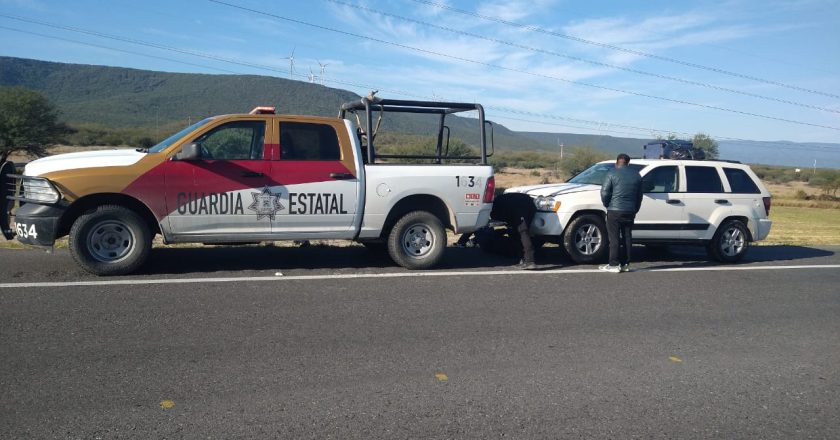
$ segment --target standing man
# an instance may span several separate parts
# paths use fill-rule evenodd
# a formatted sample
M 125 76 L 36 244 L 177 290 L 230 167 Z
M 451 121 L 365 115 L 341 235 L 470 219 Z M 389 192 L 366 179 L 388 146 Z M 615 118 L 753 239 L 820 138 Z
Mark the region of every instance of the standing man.
M 615 168 L 607 174 L 601 189 L 601 197 L 603 205 L 607 208 L 607 226 L 609 241 L 609 264 L 600 266 L 600 270 L 616 273 L 629 271 L 629 260 L 632 243 L 632 228 L 636 214 L 640 209 L 643 193 L 641 176 L 638 171 L 627 166 L 630 161 L 630 157 L 623 153 L 617 156 Z

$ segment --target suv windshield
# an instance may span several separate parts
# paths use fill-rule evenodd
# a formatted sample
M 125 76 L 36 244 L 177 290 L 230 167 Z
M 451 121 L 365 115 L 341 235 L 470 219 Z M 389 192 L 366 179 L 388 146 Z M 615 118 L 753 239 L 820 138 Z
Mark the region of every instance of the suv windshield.
M 187 134 L 211 121 L 214 118 L 206 118 L 187 127 L 168 137 L 156 145 L 148 149 L 148 152 L 152 153 L 156 153 L 162 151 Z
M 598 163 L 585 170 L 568 180 L 569 183 L 598 185 L 602 185 L 606 175 L 609 171 L 615 168 L 615 163 Z M 628 166 L 639 171 L 645 167 L 644 165 L 634 164 L 630 163 Z

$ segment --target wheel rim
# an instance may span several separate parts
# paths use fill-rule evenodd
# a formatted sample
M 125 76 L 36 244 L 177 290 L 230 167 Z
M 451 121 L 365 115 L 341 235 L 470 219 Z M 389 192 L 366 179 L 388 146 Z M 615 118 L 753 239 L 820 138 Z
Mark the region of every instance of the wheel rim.
M 426 257 L 433 249 L 436 237 L 433 231 L 428 225 L 421 223 L 415 223 L 406 228 L 401 238 L 401 244 L 404 253 L 410 257 L 420 259 Z
M 595 224 L 585 224 L 577 229 L 575 235 L 575 247 L 582 255 L 594 255 L 600 248 L 602 240 L 601 230 Z
M 732 227 L 725 230 L 721 237 L 720 247 L 723 254 L 729 257 L 733 257 L 738 255 L 743 251 L 746 244 L 745 234 L 738 227 Z
M 135 244 L 135 237 L 131 230 L 122 222 L 115 220 L 106 220 L 97 223 L 92 227 L 87 237 L 87 248 L 91 256 L 96 260 L 100 262 L 115 262 L 128 256 L 133 249 Z

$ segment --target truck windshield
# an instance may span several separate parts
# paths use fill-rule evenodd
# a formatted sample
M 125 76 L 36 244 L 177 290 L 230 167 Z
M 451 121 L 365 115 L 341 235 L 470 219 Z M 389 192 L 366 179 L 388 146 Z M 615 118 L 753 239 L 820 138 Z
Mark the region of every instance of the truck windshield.
M 148 149 L 148 152 L 153 153 L 160 152 L 168 147 L 180 139 L 184 136 L 196 129 L 204 125 L 214 118 L 206 118 L 191 125 L 168 137 L 156 145 Z
M 609 171 L 615 168 L 615 163 L 598 163 L 580 173 L 567 181 L 570 183 L 585 184 L 598 185 L 602 185 L 606 175 Z M 634 164 L 630 163 L 628 166 L 639 171 L 644 168 L 644 165 Z

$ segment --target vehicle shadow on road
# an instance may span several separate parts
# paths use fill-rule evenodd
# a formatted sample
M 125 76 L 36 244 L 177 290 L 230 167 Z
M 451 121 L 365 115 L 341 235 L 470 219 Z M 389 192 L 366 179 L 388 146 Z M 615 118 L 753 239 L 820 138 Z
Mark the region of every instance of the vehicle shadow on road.
M 168 274 L 204 273 L 238 271 L 276 271 L 300 269 L 305 270 L 327 269 L 342 270 L 374 269 L 383 270 L 405 270 L 398 266 L 391 260 L 386 251 L 373 251 L 360 246 L 342 246 L 315 245 L 304 247 L 270 246 L 212 247 L 180 248 L 154 248 L 147 262 L 138 273 L 143 275 Z M 511 259 L 484 253 L 477 249 L 468 249 L 449 247 L 446 251 L 442 262 L 435 268 L 448 270 L 507 267 L 518 262 Z
M 718 262 L 709 258 L 704 248 L 699 246 L 672 246 L 654 249 L 641 246 L 634 246 L 632 260 L 634 261 L 652 263 L 649 268 L 663 269 L 669 268 L 704 267 L 718 266 L 731 264 Z M 767 263 L 789 261 L 802 261 L 810 259 L 836 255 L 833 251 L 802 246 L 786 245 L 769 245 L 767 246 L 751 246 L 743 259 L 735 264 Z

